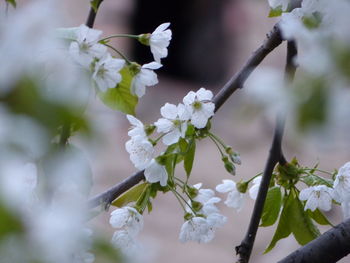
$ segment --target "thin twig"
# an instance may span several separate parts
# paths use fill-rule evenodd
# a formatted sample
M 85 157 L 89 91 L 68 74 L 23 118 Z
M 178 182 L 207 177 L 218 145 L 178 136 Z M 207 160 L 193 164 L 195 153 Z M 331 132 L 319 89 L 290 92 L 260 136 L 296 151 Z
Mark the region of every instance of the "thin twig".
M 280 261 L 278 263 L 297 263 L 308 262 L 327 263 L 331 263 L 336 262 L 350 253 L 350 219 L 347 219 L 342 223 L 329 230 L 317 238 L 300 248 L 295 251 Z
M 95 12 L 94 8 L 90 7 L 90 9 L 88 17 L 86 22 L 86 26 L 91 27 L 89 28 L 93 28 L 95 21 L 97 13 Z M 100 5 L 103 1 L 104 0 L 100 0 L 97 5 L 97 11 Z
M 277 163 L 284 165 L 286 161 L 282 151 L 282 139 L 284 130 L 285 120 L 284 113 L 280 113 L 277 118 L 272 144 L 263 174 L 254 208 L 246 234 L 240 245 L 236 247 L 236 252 L 239 256 L 238 262 L 243 263 L 248 263 L 250 258 L 262 213 L 273 171 Z M 297 50 L 294 41 L 288 41 L 285 74 L 286 82 L 292 81 L 296 68 L 294 61 L 297 54 Z

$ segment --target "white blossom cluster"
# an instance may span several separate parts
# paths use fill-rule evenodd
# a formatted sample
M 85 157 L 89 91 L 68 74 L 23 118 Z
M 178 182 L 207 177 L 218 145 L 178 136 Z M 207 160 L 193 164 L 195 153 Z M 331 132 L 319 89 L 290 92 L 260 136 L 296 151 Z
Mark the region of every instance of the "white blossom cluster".
M 156 85 L 159 81 L 154 71 L 162 66 L 159 59 L 167 56 L 167 48 L 171 39 L 171 30 L 166 28 L 171 24 L 165 23 L 157 28 L 153 33 L 148 35 L 150 48 L 154 56 L 155 61 L 142 66 L 134 62 L 132 63 L 121 58 L 115 58 L 111 56 L 107 49 L 107 47 L 101 39 L 102 31 L 90 28 L 84 25 L 74 28 L 60 29 L 61 35 L 70 41 L 69 52 L 74 61 L 90 72 L 93 81 L 101 92 L 105 92 L 109 89 L 114 88 L 121 82 L 123 77 L 119 72 L 126 66 L 133 66 L 133 77 L 131 87 L 131 92 L 140 98 L 145 94 L 146 87 Z
M 140 245 L 136 238 L 139 233 L 143 227 L 143 217 L 134 207 L 127 206 L 114 210 L 111 214 L 110 223 L 113 227 L 117 229 L 114 234 L 112 238 L 112 244 L 118 248 L 126 255 L 131 255 L 138 252 Z
M 318 208 L 324 211 L 329 211 L 331 208 L 333 200 L 341 204 L 343 211 L 344 218 L 349 218 L 350 214 L 349 206 L 350 200 L 350 161 L 341 167 L 338 172 L 334 181 L 332 188 L 324 185 L 318 185 L 307 188 L 302 190 L 299 195 L 300 200 L 305 200 L 305 210 L 310 209 L 311 211 L 315 211 Z
M 159 133 L 163 133 L 162 142 L 168 146 L 178 142 L 180 138 L 185 138 L 185 134 L 187 130 L 188 125 L 191 124 L 196 128 L 200 129 L 205 127 L 210 117 L 214 116 L 214 111 L 215 105 L 211 100 L 213 96 L 212 92 L 201 87 L 197 92 L 190 91 L 183 99 L 183 104 L 174 105 L 167 103 L 160 110 L 163 117 L 156 121 L 154 125 Z M 141 121 L 130 115 L 126 115 L 132 127 L 127 134 L 132 138 L 126 142 L 126 150 L 130 155 L 130 159 L 138 170 L 145 170 L 144 173 L 147 181 L 151 183 L 159 182 L 164 187 L 167 183 L 168 176 L 164 167 L 164 166 L 158 163 L 155 149 L 146 132 L 146 127 Z
M 189 214 L 192 214 L 192 217 L 183 224 L 181 228 L 179 238 L 182 243 L 189 241 L 195 241 L 199 243 L 207 243 L 211 241 L 214 237 L 215 231 L 218 227 L 222 227 L 226 222 L 227 218 L 221 214 L 219 210 L 215 205 L 222 200 L 215 196 L 214 190 L 208 189 L 201 189 L 202 184 L 200 183 L 193 186 L 198 190 L 197 196 L 192 200 L 201 204 L 201 208 L 196 212 L 199 216 L 193 213 L 192 208 L 188 207 L 186 209 Z M 193 207 L 191 201 L 187 202 Z

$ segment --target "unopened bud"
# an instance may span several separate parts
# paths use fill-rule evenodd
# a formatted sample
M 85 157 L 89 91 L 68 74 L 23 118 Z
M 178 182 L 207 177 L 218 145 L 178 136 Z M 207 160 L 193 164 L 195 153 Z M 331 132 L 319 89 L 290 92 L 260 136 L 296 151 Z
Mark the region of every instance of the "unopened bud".
M 191 202 L 192 208 L 193 210 L 197 212 L 201 210 L 203 206 L 203 204 L 199 202 L 195 201 L 193 201 Z
M 196 187 L 191 187 L 187 185 L 186 188 L 187 192 L 192 199 L 196 197 L 198 194 L 198 189 L 194 188 Z
M 149 46 L 150 44 L 149 42 L 151 35 L 152 34 L 148 33 L 146 34 L 142 34 L 138 36 L 138 41 L 144 45 Z
M 243 182 L 241 181 L 237 183 L 236 186 L 237 190 L 242 193 L 246 193 L 248 186 L 248 182 Z
M 222 157 L 222 161 L 224 162 L 224 166 L 227 171 L 231 174 L 234 175 L 236 174 L 236 170 L 234 165 L 233 163 L 229 161 L 227 156 L 223 156 L 225 157 Z
M 155 131 L 156 127 L 155 125 L 147 125 L 145 128 L 145 132 L 148 137 L 150 135 Z

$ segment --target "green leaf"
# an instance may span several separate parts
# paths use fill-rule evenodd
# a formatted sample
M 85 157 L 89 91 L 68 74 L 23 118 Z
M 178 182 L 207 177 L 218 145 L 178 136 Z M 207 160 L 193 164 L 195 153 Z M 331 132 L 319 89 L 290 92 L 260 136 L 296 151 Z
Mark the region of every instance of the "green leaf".
M 306 183 L 309 186 L 320 185 L 324 185 L 332 188 L 333 186 L 333 182 L 330 180 L 316 175 L 310 174 L 309 175 L 302 177 L 302 181 Z
M 183 154 L 185 155 L 187 153 L 188 149 L 188 144 L 186 140 L 182 138 L 180 138 L 178 144 L 182 155 Z
M 290 223 L 294 223 L 290 221 L 289 212 L 291 204 L 293 200 L 292 194 L 290 193 L 286 199 L 284 201 L 284 206 L 282 210 L 277 228 L 271 242 L 270 243 L 264 252 L 264 254 L 267 253 L 273 249 L 278 241 L 289 236 L 292 232 L 291 228 L 290 227 Z
M 9 4 L 11 4 L 15 9 L 17 5 L 16 0 L 7 0 L 5 1 Z
M 110 107 L 111 109 L 118 110 L 126 114 L 135 115 L 135 109 L 137 105 L 138 101 L 138 97 L 131 93 L 131 88 L 133 77 L 134 77 L 128 66 L 126 66 L 119 72 L 122 77 L 122 81 L 114 88 L 109 89 L 105 92 L 97 92 L 100 98 L 106 106 Z
M 333 226 L 325 216 L 319 209 L 317 209 L 314 211 L 312 211 L 308 209 L 307 212 L 308 215 L 316 222 L 321 225 L 328 225 Z
M 95 12 L 96 13 L 97 13 L 99 5 L 100 5 L 101 0 L 91 0 L 90 3 L 91 6 Z
M 100 262 L 105 262 L 107 261 L 101 261 L 101 258 L 109 260 L 107 262 L 124 262 L 122 254 L 118 249 L 114 247 L 110 241 L 100 237 L 98 238 L 94 238 L 92 245 L 92 253 L 94 253 L 97 257 L 97 261 Z
M 270 188 L 267 194 L 261 220 L 262 220 L 261 226 L 265 227 L 270 226 L 274 224 L 278 218 L 279 213 L 282 203 L 282 194 L 280 188 L 280 187 L 275 186 L 275 187 Z
M 289 212 L 290 228 L 292 231 L 295 238 L 300 245 L 304 245 L 308 243 L 320 235 L 320 233 L 316 226 L 312 222 L 310 216 L 306 212 L 303 205 L 296 195 L 292 194 L 294 195 Z
M 186 172 L 187 177 L 189 177 L 191 173 L 193 165 L 195 153 L 196 147 L 196 143 L 194 139 L 190 142 L 188 149 L 188 150 L 185 156 L 184 157 L 184 168 Z
M 280 5 L 275 8 L 271 8 L 269 13 L 268 17 L 277 17 L 282 15 L 283 11 L 282 9 L 282 5 Z
M 14 213 L 7 208 L 4 204 L 0 202 L 0 240 L 8 235 L 16 233 L 20 233 L 23 231 L 23 227 L 22 223 L 18 220 L 19 216 L 14 214 Z
M 114 201 L 113 200 L 112 205 L 118 207 L 122 207 L 127 204 L 131 202 L 134 202 L 138 200 L 140 196 L 143 192 L 145 188 L 150 184 L 147 183 L 143 183 L 137 185 L 126 192 Z
M 164 156 L 166 159 L 165 163 L 165 167 L 169 177 L 173 177 L 172 176 L 174 172 L 174 163 L 176 155 L 177 154 L 169 154 Z

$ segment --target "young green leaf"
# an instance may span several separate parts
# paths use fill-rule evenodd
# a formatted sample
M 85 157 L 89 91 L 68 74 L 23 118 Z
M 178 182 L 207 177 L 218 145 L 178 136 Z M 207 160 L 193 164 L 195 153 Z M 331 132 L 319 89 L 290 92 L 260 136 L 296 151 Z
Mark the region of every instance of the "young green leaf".
M 330 180 L 316 175 L 310 174 L 309 175 L 302 177 L 302 181 L 306 183 L 309 186 L 320 185 L 324 185 L 332 188 L 333 186 L 333 182 Z
M 290 221 L 289 212 L 291 204 L 293 200 L 292 194 L 289 194 L 287 198 L 284 201 L 284 206 L 282 210 L 277 228 L 272 240 L 264 252 L 264 254 L 267 253 L 273 249 L 278 241 L 289 236 L 292 232 L 290 226 L 290 225 L 294 223 Z
M 13 235 L 13 234 L 22 232 L 24 228 L 23 227 L 22 223 L 19 221 L 18 216 L 11 211 L 1 202 L 0 205 L 0 241 L 5 237 L 8 235 Z
M 293 198 L 288 215 L 290 219 L 291 225 L 290 223 L 290 228 L 292 231 L 295 238 L 300 245 L 304 245 L 316 238 L 320 233 L 316 226 L 312 222 L 310 216 L 304 211 L 304 207 L 301 202 L 295 194 Z
M 122 77 L 122 81 L 114 88 L 109 89 L 105 92 L 97 92 L 100 98 L 106 106 L 110 107 L 111 109 L 118 110 L 126 114 L 135 115 L 135 109 L 137 105 L 138 101 L 138 97 L 131 93 L 131 88 L 133 76 L 128 66 L 126 66 L 119 72 Z
M 319 209 L 317 209 L 314 211 L 312 211 L 308 209 L 307 212 L 308 215 L 316 222 L 321 225 L 328 225 L 333 226 L 325 216 Z
M 274 224 L 278 218 L 279 213 L 282 203 L 282 194 L 280 189 L 281 188 L 276 186 L 271 188 L 270 188 L 267 194 L 261 220 L 262 221 L 261 226 L 265 227 L 270 226 Z
M 126 192 L 114 201 L 113 201 L 111 205 L 118 207 L 122 207 L 128 203 L 137 201 L 144 190 L 149 184 L 147 183 L 143 183 L 137 185 Z
M 186 172 L 187 177 L 189 177 L 192 170 L 194 159 L 196 147 L 196 143 L 194 139 L 189 143 L 187 154 L 184 157 L 184 168 Z

